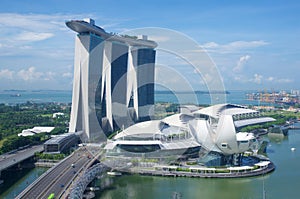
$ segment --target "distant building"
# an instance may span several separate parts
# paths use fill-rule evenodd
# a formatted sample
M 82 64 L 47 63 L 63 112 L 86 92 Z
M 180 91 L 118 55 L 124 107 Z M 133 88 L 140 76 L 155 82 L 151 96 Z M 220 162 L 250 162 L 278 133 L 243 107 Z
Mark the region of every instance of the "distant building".
M 49 133 L 56 127 L 35 127 L 31 129 L 28 129 L 22 130 L 22 133 L 19 133 L 18 136 L 31 136 L 41 133 Z
M 53 113 L 53 117 L 52 115 L 53 118 L 57 118 L 61 116 L 64 116 L 65 114 L 61 112 L 56 112 L 58 113 Z
M 293 95 L 299 96 L 300 95 L 300 91 L 298 90 L 293 90 L 292 88 L 291 93 Z
M 83 131 L 87 140 L 92 142 L 94 141 L 105 140 L 108 135 L 113 131 L 123 127 L 127 127 L 138 121 L 147 121 L 152 115 L 151 108 L 154 104 L 154 67 L 156 51 L 154 49 L 157 45 L 155 42 L 148 40 L 146 36 L 139 38 L 126 35 L 121 36 L 107 33 L 102 28 L 95 26 L 95 22 L 91 19 L 85 20 L 72 20 L 65 23 L 68 27 L 78 33 L 75 43 L 75 54 L 74 73 L 72 105 L 69 132 Z

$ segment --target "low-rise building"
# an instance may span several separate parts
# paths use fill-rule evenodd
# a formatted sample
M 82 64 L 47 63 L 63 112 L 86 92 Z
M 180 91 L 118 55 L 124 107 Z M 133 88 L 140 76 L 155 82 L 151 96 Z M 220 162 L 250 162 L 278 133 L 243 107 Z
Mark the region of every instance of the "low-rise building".
M 31 129 L 26 129 L 22 130 L 22 133 L 19 133 L 18 136 L 31 136 L 41 133 L 49 133 L 56 127 L 44 127 L 38 126 L 36 127 L 35 127 Z
M 71 148 L 72 146 L 76 146 L 77 145 L 79 141 L 79 137 L 74 133 L 64 133 L 66 134 L 58 135 L 52 138 L 44 143 L 44 152 L 47 153 L 60 153 L 65 152 Z

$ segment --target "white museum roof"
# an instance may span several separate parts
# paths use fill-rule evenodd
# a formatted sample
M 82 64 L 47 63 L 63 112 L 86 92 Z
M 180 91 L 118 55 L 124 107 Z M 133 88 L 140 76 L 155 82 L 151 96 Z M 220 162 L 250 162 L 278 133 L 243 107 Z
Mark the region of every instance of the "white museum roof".
M 239 128 L 245 126 L 257 124 L 263 123 L 277 121 L 273 118 L 269 117 L 261 117 L 259 118 L 254 118 L 241 120 L 235 121 L 234 122 L 235 127 Z
M 239 105 L 229 104 L 219 104 L 215 105 L 201 109 L 192 113 L 197 114 L 201 114 L 210 116 L 215 118 L 219 118 L 221 114 L 222 115 L 232 115 L 241 114 L 254 113 L 258 113 L 257 111 L 249 109 Z
M 131 126 L 126 129 L 125 129 L 114 137 L 114 139 L 120 139 L 125 136 L 130 136 L 137 135 L 135 136 L 142 134 L 161 134 L 160 129 L 160 125 L 161 121 L 159 120 L 153 120 L 151 121 L 147 121 L 135 124 Z
M 162 122 L 167 124 L 171 126 L 182 127 L 186 127 L 187 123 L 189 120 L 194 118 L 194 117 L 189 115 L 183 114 L 176 114 L 169 116 L 161 120 Z
M 44 127 L 39 126 L 35 127 L 31 129 L 26 129 L 22 130 L 22 133 L 19 133 L 18 136 L 31 136 L 36 134 L 41 133 L 47 132 L 48 133 L 52 131 L 55 127 Z

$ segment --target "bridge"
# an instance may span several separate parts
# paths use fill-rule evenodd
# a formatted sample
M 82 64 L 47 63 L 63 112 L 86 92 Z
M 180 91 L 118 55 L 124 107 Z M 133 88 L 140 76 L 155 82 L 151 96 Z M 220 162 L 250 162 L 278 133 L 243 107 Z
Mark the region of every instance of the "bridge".
M 81 147 L 66 158 L 58 164 L 50 169 L 36 180 L 28 187 L 16 197 L 17 199 L 42 198 L 47 198 L 50 194 L 54 194 L 56 198 L 65 198 L 66 195 L 68 195 L 68 190 L 72 187 L 72 183 L 75 179 L 83 174 L 87 168 L 88 168 L 97 160 L 100 155 L 99 147 L 97 150 L 86 147 Z
M 2 171 L 19 163 L 31 157 L 33 157 L 36 152 L 41 152 L 44 150 L 43 145 L 37 145 L 35 146 L 31 146 L 31 147 L 16 151 L 11 152 L 0 156 L 0 175 Z

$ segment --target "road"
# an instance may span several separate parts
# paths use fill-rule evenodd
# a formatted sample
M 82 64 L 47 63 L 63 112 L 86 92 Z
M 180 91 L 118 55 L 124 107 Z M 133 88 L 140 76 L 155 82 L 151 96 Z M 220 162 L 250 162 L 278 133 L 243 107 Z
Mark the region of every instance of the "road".
M 19 151 L 17 151 L 11 154 L 5 154 L 0 156 L 0 172 L 24 160 L 33 156 L 36 152 L 40 152 L 43 151 L 43 145 L 38 145 L 28 148 L 24 149 Z
M 20 194 L 17 198 L 31 199 L 42 198 L 47 198 L 51 193 L 55 193 L 55 198 L 59 198 L 61 194 L 62 194 L 72 181 L 83 168 L 92 161 L 90 152 L 84 148 L 81 148 L 65 159 L 57 165 L 49 170 L 42 176 Z

